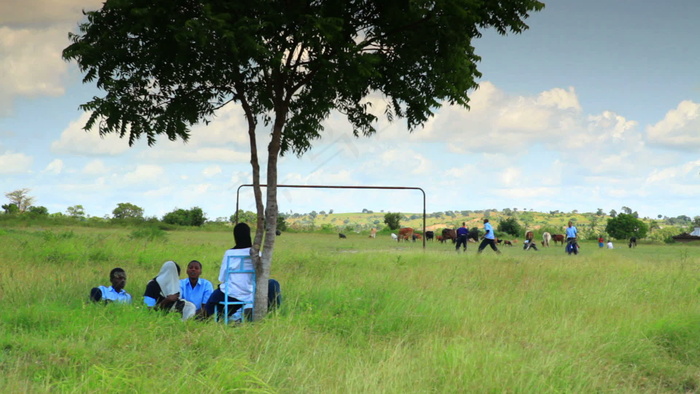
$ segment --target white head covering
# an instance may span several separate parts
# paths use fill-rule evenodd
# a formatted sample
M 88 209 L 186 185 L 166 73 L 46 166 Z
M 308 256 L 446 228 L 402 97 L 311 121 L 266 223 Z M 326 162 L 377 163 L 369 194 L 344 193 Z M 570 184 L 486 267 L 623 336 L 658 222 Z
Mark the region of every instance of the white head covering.
M 174 261 L 168 261 L 163 264 L 159 273 L 155 279 L 159 285 L 161 289 L 161 295 L 164 297 L 181 292 L 180 291 L 180 287 L 179 276 L 178 272 L 177 267 Z

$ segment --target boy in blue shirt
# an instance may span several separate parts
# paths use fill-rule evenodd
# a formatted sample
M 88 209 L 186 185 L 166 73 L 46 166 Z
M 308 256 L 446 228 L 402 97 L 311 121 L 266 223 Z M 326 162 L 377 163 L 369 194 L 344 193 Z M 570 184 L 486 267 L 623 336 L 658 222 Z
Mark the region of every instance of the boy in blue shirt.
M 202 266 L 200 262 L 196 260 L 192 260 L 187 267 L 187 272 L 188 278 L 180 280 L 180 297 L 193 303 L 197 310 L 196 315 L 206 317 L 206 310 L 201 307 L 206 304 L 213 291 L 213 286 L 211 282 L 200 277 L 202 270 Z
M 104 301 L 105 303 L 114 302 L 131 304 L 132 300 L 132 296 L 124 290 L 127 278 L 125 271 L 121 268 L 113 268 L 110 273 L 110 281 L 112 285 L 108 287 L 100 286 L 91 289 L 90 295 L 90 299 L 95 302 Z
M 480 254 L 486 246 L 490 245 L 493 250 L 498 254 L 502 253 L 498 249 L 496 245 L 495 239 L 495 235 L 492 227 L 488 219 L 483 219 L 485 233 L 482 241 L 478 249 L 478 253 Z

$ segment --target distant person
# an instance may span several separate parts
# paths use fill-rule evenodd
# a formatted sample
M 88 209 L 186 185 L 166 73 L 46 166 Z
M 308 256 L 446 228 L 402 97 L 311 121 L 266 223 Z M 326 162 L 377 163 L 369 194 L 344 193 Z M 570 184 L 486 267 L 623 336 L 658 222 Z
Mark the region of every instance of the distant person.
M 569 221 L 566 230 L 567 243 L 566 250 L 568 254 L 578 254 L 577 233 L 577 228 L 573 225 L 572 221 Z
M 166 261 L 155 278 L 148 282 L 144 295 L 144 302 L 150 309 L 181 313 L 183 321 L 188 319 L 194 316 L 196 309 L 193 303 L 185 300 L 181 298 L 179 277 L 180 273 L 180 267 L 173 261 Z
M 466 222 L 463 222 L 461 227 L 457 229 L 456 234 L 457 237 L 456 242 L 456 251 L 460 251 L 459 250 L 461 244 L 463 247 L 463 251 L 466 252 L 467 248 L 467 243 L 469 232 L 469 231 L 466 226 Z
M 603 248 L 604 246 L 604 240 L 602 236 L 601 235 L 598 239 L 599 248 Z
M 213 291 L 213 286 L 211 282 L 206 279 L 200 278 L 202 271 L 202 264 L 196 260 L 192 260 L 187 267 L 187 272 L 188 278 L 180 280 L 180 289 L 181 297 L 186 300 L 193 303 L 196 309 L 196 315 L 200 317 L 206 317 L 206 309 L 202 307 L 207 303 Z
M 127 278 L 125 271 L 121 268 L 115 268 L 110 271 L 109 277 L 112 285 L 107 287 L 103 286 L 99 286 L 91 289 L 90 294 L 90 300 L 94 302 L 98 302 L 102 301 L 106 303 L 114 302 L 130 304 L 132 301 L 132 296 L 124 290 Z
M 532 240 L 527 240 L 527 238 L 524 242 L 524 246 L 523 249 L 526 250 L 533 249 L 536 251 L 538 251 L 535 240 L 530 239 Z
M 226 274 L 227 261 L 231 258 L 229 265 L 238 266 L 243 258 L 243 269 L 248 270 L 254 269 L 250 255 L 252 244 L 250 227 L 245 223 L 238 223 L 233 230 L 235 246 L 224 253 L 220 270 L 219 278 L 220 286 L 213 291 L 205 307 L 208 315 L 214 315 L 217 308 L 222 311 L 224 307 L 219 304 L 226 299 L 227 292 L 229 302 L 253 302 L 255 295 L 253 291 L 253 274 Z M 275 279 L 269 279 L 268 284 L 268 308 L 274 308 L 282 303 L 280 284 Z M 233 305 L 228 306 L 229 316 L 234 316 L 234 320 L 238 320 L 241 313 L 237 313 L 242 305 Z M 252 310 L 244 311 L 246 321 L 252 319 Z
M 495 236 L 493 229 L 490 223 L 488 218 L 483 220 L 485 233 L 481 243 L 478 249 L 478 254 L 483 253 L 481 252 L 487 247 L 485 246 L 489 246 L 498 254 L 502 253 L 498 249 L 496 245 Z
M 612 241 L 608 241 L 607 246 L 608 249 L 612 249 L 614 248 L 613 243 Z

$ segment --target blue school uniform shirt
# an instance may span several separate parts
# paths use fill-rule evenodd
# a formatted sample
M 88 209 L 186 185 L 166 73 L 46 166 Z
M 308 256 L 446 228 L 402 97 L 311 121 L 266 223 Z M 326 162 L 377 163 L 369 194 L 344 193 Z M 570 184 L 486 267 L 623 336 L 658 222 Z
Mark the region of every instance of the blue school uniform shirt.
M 494 234 L 493 229 L 490 223 L 485 223 L 484 225 L 484 229 L 486 233 L 484 237 L 487 239 L 495 239 L 495 235 Z
M 567 238 L 573 238 L 577 237 L 577 230 L 575 226 L 571 226 L 573 227 L 567 227 L 566 230 L 566 234 Z
M 202 304 L 206 304 L 213 291 L 213 286 L 211 282 L 200 277 L 197 284 L 193 289 L 188 278 L 180 280 L 180 297 L 193 303 L 197 310 L 201 309 Z
M 102 297 L 101 301 L 109 300 L 113 302 L 132 303 L 132 296 L 123 289 L 118 292 L 111 286 L 105 287 L 107 286 L 98 286 L 98 287 L 102 293 Z

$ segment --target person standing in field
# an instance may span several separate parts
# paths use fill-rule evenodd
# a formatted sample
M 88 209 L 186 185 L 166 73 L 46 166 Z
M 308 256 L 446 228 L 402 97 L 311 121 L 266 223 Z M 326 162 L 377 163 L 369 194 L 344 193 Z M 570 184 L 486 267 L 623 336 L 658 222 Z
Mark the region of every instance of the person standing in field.
M 196 309 L 196 315 L 199 317 L 206 317 L 206 309 L 202 307 L 207 303 L 213 291 L 213 286 L 211 282 L 206 279 L 200 278 L 202 271 L 202 264 L 196 260 L 192 260 L 187 267 L 187 272 L 188 278 L 180 280 L 180 292 L 182 298 L 193 303 Z
M 598 240 L 599 248 L 603 248 L 604 246 L 604 240 L 602 236 L 599 236 Z
M 459 252 L 460 245 L 463 245 L 463 251 L 466 252 L 467 248 L 467 244 L 469 232 L 467 228 L 466 229 L 466 224 L 467 223 L 463 222 L 461 227 L 457 229 L 456 234 L 457 238 L 456 243 L 456 251 Z
M 103 286 L 99 286 L 91 289 L 90 296 L 90 300 L 96 302 L 104 301 L 106 303 L 114 302 L 130 304 L 132 301 L 132 296 L 124 290 L 127 278 L 125 271 L 121 268 L 115 268 L 111 270 L 109 277 L 112 285 L 107 287 Z
M 573 225 L 572 221 L 569 221 L 566 230 L 567 243 L 566 250 L 568 254 L 577 254 L 579 247 L 577 243 L 577 228 Z
M 496 245 L 495 239 L 495 235 L 492 227 L 488 219 L 483 219 L 485 233 L 481 243 L 478 249 L 478 254 L 482 253 L 483 249 L 490 245 L 490 247 L 498 254 L 502 253 L 498 249 Z

